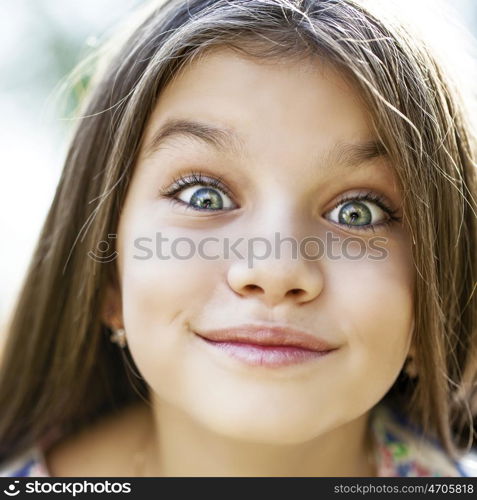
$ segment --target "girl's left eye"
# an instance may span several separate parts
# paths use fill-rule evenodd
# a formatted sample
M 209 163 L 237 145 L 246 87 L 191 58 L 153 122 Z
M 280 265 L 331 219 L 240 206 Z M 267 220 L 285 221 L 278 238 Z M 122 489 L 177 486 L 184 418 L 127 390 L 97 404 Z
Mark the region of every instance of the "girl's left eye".
M 339 225 L 347 226 L 348 228 L 361 230 L 368 229 L 374 229 L 375 226 L 387 225 L 398 219 L 395 214 L 396 210 L 394 210 L 388 206 L 381 196 L 374 193 L 367 193 L 363 195 L 350 196 L 345 199 L 340 201 L 331 211 L 326 214 L 326 218 Z

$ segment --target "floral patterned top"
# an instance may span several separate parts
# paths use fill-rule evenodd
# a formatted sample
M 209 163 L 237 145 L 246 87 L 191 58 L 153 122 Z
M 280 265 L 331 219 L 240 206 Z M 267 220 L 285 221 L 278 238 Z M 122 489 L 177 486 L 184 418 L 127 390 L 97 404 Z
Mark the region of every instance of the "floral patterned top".
M 382 404 L 373 409 L 371 417 L 371 429 L 375 444 L 375 457 L 379 477 L 477 477 L 477 451 L 473 451 L 467 454 L 457 462 L 452 461 L 437 442 L 425 437 L 403 417 Z M 0 477 L 51 477 L 47 468 L 42 448 L 36 445 L 7 462 L 0 465 Z
M 465 454 L 458 462 L 452 460 L 442 448 L 437 441 L 424 436 L 419 430 L 401 415 L 384 405 L 378 405 L 373 411 L 371 423 L 376 445 L 375 454 L 379 477 L 477 477 L 477 450 Z

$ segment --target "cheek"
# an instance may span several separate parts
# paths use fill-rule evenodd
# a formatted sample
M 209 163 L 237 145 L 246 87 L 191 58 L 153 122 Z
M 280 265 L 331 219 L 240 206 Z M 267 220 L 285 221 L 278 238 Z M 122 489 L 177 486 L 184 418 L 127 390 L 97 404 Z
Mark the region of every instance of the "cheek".
M 329 276 L 326 298 L 331 314 L 338 319 L 338 327 L 344 334 L 347 342 L 349 373 L 353 373 L 363 380 L 362 391 L 369 391 L 370 395 L 377 391 L 385 391 L 392 385 L 402 366 L 408 351 L 411 338 L 413 319 L 413 276 L 411 258 L 404 245 L 395 244 L 388 247 L 388 256 L 379 262 L 366 259 L 359 261 L 341 260 L 331 265 L 328 271 Z
M 123 321 L 127 334 L 130 351 L 137 365 L 147 380 L 152 382 L 173 371 L 180 371 L 180 367 L 187 364 L 187 345 L 189 338 L 188 322 L 191 317 L 200 312 L 220 281 L 223 271 L 217 262 L 202 259 L 196 254 L 188 258 L 194 241 L 189 234 L 185 240 L 185 233 L 161 228 L 161 236 L 168 239 L 169 244 L 158 245 L 154 230 L 138 224 L 129 224 L 133 229 L 123 234 L 121 239 L 122 257 L 120 261 L 121 273 Z M 180 244 L 172 251 L 171 242 L 183 237 Z M 137 237 L 148 238 L 141 240 L 141 250 L 138 250 Z

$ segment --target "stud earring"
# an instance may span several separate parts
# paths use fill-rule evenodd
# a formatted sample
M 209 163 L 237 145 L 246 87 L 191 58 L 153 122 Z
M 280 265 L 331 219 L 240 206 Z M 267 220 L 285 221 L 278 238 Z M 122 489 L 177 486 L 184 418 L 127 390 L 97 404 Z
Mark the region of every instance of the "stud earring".
M 404 367 L 404 371 L 409 378 L 413 380 L 415 380 L 418 376 L 416 364 L 414 357 L 411 355 L 406 358 L 406 361 Z
M 127 343 L 126 340 L 126 333 L 124 328 L 119 328 L 114 330 L 110 337 L 111 342 L 117 343 L 121 348 L 125 347 Z

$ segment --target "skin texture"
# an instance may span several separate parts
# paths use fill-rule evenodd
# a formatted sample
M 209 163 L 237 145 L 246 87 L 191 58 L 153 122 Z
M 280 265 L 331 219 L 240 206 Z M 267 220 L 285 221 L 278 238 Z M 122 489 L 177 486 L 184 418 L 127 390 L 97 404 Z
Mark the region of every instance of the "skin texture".
M 375 139 L 367 111 L 355 90 L 340 74 L 318 60 L 270 62 L 251 60 L 226 49 L 216 49 L 188 65 L 161 94 L 149 123 L 121 217 L 118 232 L 118 268 L 122 290 L 109 290 L 109 309 L 117 312 L 109 324 L 125 327 L 129 348 L 140 372 L 151 388 L 151 406 L 143 409 L 145 428 L 150 425 L 146 472 L 152 475 L 374 475 L 374 465 L 366 460 L 366 424 L 369 411 L 384 396 L 400 372 L 411 344 L 413 272 L 408 233 L 399 221 L 365 230 L 340 224 L 333 218 L 333 209 L 344 195 L 373 191 L 399 212 L 402 199 L 391 167 L 383 155 L 358 164 L 333 153 L 340 144 L 358 144 Z M 386 250 L 387 258 L 379 260 L 324 257 L 318 260 L 292 259 L 287 245 L 282 246 L 282 255 L 255 261 L 252 269 L 243 258 L 206 260 L 196 256 L 189 259 L 138 259 L 137 238 L 154 238 L 158 231 L 170 240 L 187 236 L 197 243 L 204 237 L 239 239 L 257 236 L 272 239 L 276 231 L 282 238 L 333 235 L 335 252 L 346 237 L 353 237 L 355 249 L 378 235 L 386 239 L 379 245 Z M 302 328 L 338 348 L 319 360 L 281 368 L 248 366 L 206 345 L 193 332 L 261 321 Z M 221 180 L 233 196 L 220 195 L 234 209 L 202 212 L 172 202 L 159 191 L 193 170 Z M 202 141 L 178 135 L 169 138 L 155 151 L 149 150 L 153 136 L 166 121 L 173 118 L 194 120 L 235 131 L 243 143 L 240 152 L 227 148 L 220 150 Z M 185 201 L 202 186 L 193 186 L 175 195 Z M 383 220 L 387 217 L 372 202 L 367 205 Z M 177 247 L 184 256 L 188 247 Z

